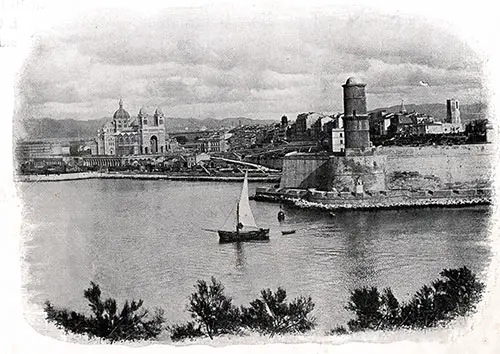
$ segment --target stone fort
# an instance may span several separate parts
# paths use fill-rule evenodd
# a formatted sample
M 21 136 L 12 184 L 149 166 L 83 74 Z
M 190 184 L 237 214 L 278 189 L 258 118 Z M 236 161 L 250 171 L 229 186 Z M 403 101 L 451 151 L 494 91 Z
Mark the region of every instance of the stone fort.
M 370 142 L 369 121 L 367 113 L 365 84 L 354 78 L 349 78 L 343 86 L 345 152 L 333 156 L 319 154 L 293 153 L 286 155 L 283 161 L 283 170 L 280 188 L 316 189 L 325 191 L 361 193 L 403 189 L 418 190 L 433 190 L 461 188 L 489 187 L 492 181 L 493 164 L 495 153 L 494 144 L 455 145 L 451 146 L 389 147 L 373 147 Z

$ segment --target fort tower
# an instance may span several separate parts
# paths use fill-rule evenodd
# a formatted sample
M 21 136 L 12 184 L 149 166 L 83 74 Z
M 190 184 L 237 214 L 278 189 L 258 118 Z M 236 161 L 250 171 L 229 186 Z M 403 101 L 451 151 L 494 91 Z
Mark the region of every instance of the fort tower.
M 353 149 L 357 149 L 361 150 L 370 147 L 369 120 L 367 114 L 365 88 L 366 84 L 362 83 L 355 78 L 349 77 L 343 86 L 344 106 L 344 121 L 345 143 L 346 151 Z

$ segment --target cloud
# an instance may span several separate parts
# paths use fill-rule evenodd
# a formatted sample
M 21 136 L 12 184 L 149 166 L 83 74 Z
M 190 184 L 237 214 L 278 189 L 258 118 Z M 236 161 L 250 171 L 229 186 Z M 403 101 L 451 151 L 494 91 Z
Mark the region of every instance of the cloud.
M 445 94 L 452 96 L 456 92 L 480 92 L 482 88 L 481 61 L 468 46 L 452 35 L 430 24 L 416 20 L 359 13 L 350 17 L 315 16 L 308 18 L 234 18 L 229 15 L 217 18 L 198 10 L 177 10 L 144 17 L 132 12 L 114 9 L 87 14 L 70 23 L 39 34 L 20 78 L 18 100 L 23 107 L 18 111 L 31 116 L 69 116 L 79 118 L 110 116 L 121 96 L 132 114 L 143 105 L 162 105 L 164 110 L 184 117 L 213 115 L 219 117 L 244 114 L 256 117 L 273 111 L 277 118 L 287 111 L 342 110 L 342 85 L 349 76 L 360 76 L 367 84 L 367 91 L 374 103 L 406 95 L 410 100 L 436 99 Z M 427 94 L 414 89 L 422 79 L 429 82 L 428 91 L 439 90 L 440 94 Z M 473 101 L 475 96 L 468 94 L 467 99 Z
M 478 72 L 465 72 L 461 70 L 448 70 L 440 68 L 435 68 L 424 65 L 416 64 L 389 64 L 379 60 L 371 60 L 369 69 L 364 73 L 365 81 L 370 83 L 372 92 L 383 91 L 388 87 L 413 86 L 420 86 L 420 80 L 425 79 L 434 87 L 444 87 L 459 84 L 471 87 L 481 87 L 481 79 Z

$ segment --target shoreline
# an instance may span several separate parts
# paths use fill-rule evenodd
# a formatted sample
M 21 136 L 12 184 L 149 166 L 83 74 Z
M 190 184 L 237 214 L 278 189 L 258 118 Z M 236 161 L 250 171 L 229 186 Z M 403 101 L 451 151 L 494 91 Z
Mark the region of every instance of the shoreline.
M 366 211 L 389 210 L 411 209 L 418 208 L 457 208 L 492 204 L 491 190 L 476 189 L 462 190 L 463 195 L 445 195 L 430 197 L 425 197 L 416 193 L 391 193 L 390 191 L 382 197 L 378 196 L 374 197 L 365 195 L 356 197 L 344 198 L 336 196 L 334 197 L 328 197 L 325 192 L 322 196 L 313 196 L 319 192 L 304 191 L 300 193 L 293 191 L 293 196 L 287 194 L 287 190 L 275 190 L 271 188 L 257 188 L 256 194 L 252 198 L 257 201 L 276 203 L 281 203 L 303 209 L 315 209 L 327 211 Z
M 116 173 L 83 172 L 76 173 L 57 174 L 43 175 L 14 175 L 14 182 L 54 182 L 93 179 L 123 179 L 146 180 L 166 180 L 189 181 L 205 181 L 228 182 L 242 182 L 245 176 L 209 176 L 187 175 L 140 174 Z M 249 182 L 279 182 L 281 175 L 269 175 L 267 176 L 249 176 L 248 178 Z

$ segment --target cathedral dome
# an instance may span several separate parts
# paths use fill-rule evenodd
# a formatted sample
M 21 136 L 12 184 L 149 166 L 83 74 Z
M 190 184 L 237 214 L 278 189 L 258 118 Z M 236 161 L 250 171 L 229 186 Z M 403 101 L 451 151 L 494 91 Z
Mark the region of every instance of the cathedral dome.
M 164 114 L 163 113 L 160 107 L 157 107 L 155 113 L 155 114 L 160 115 Z
M 119 109 L 114 113 L 113 118 L 114 119 L 127 119 L 127 121 L 130 117 L 129 113 L 125 110 L 123 108 L 123 103 L 122 99 L 120 99 L 119 104 Z

